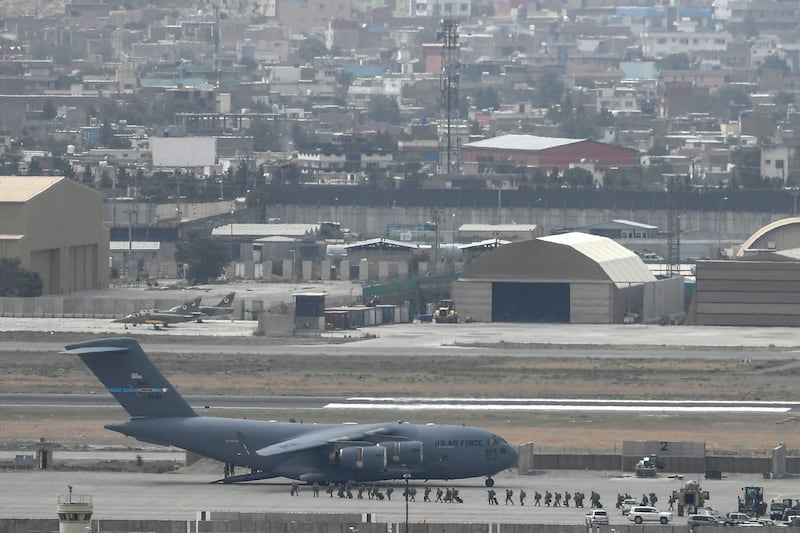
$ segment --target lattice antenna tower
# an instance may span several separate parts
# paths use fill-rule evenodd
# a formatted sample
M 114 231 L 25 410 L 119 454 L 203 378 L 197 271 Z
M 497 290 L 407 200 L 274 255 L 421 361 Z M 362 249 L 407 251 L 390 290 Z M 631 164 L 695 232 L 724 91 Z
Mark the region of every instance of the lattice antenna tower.
M 460 87 L 460 65 L 458 59 L 458 23 L 451 19 L 443 19 L 437 37 L 442 46 L 442 67 L 440 79 L 441 103 L 441 111 L 444 127 L 439 129 L 440 171 L 447 174 L 460 170 L 460 144 L 458 138 L 453 133 L 454 126 L 458 121 L 459 117 L 458 106 Z
M 667 200 L 667 221 L 668 225 L 667 232 L 667 274 L 669 278 L 680 275 L 680 241 L 681 229 L 680 225 L 681 203 L 681 190 L 677 178 L 673 176 L 668 183 Z

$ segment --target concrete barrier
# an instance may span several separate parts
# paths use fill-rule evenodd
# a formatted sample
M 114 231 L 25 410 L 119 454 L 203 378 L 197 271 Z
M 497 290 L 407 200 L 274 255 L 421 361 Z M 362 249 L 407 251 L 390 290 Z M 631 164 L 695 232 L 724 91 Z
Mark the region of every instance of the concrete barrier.
M 236 513 L 220 511 L 209 511 L 209 520 L 93 520 L 91 530 L 111 533 L 134 532 L 169 533 L 351 533 L 354 529 L 361 533 L 405 533 L 405 523 L 363 522 L 360 515 L 344 516 L 318 515 L 302 513 L 292 514 L 276 513 L 276 517 L 269 513 L 240 515 Z M 465 524 L 443 523 L 409 523 L 408 533 L 586 533 L 590 530 L 582 524 L 508 524 L 500 522 Z M 0 533 L 24 533 L 57 531 L 59 527 L 58 520 L 54 519 L 0 519 Z M 616 524 L 594 528 L 597 533 L 686 533 L 686 525 Z M 767 527 L 759 529 L 759 533 L 785 533 L 785 528 Z M 707 533 L 722 533 L 728 529 L 710 527 L 702 529 Z

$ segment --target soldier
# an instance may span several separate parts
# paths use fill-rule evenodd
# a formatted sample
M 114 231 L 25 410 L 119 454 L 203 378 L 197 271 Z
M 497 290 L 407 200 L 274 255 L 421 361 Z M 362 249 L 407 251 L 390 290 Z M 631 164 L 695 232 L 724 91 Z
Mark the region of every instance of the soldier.
M 444 502 L 447 503 L 452 503 L 452 492 L 450 488 L 448 487 L 446 490 L 444 498 Z
M 291 485 L 290 491 L 290 495 L 293 496 L 298 496 L 299 494 L 299 486 L 297 482 L 293 482 Z
M 671 511 L 674 510 L 674 504 L 676 499 L 675 498 L 674 494 L 670 494 L 668 501 L 669 507 L 668 509 Z
M 551 506 L 552 498 L 552 493 L 548 490 L 547 490 L 544 497 L 546 506 L 549 507 Z
M 505 505 L 511 504 L 512 505 L 514 504 L 513 499 L 513 490 L 511 489 L 506 489 L 506 492 Z
M 621 509 L 625 498 L 622 494 L 618 493 L 617 496 L 617 500 L 615 506 L 617 509 Z
M 386 490 L 386 496 L 389 501 L 391 501 L 391 496 L 394 490 L 393 487 L 389 486 Z
M 651 506 L 656 506 L 658 499 L 655 493 L 653 492 L 652 491 L 649 495 L 650 503 Z
M 459 496 L 459 490 L 454 487 L 451 492 L 451 502 L 454 501 L 458 503 L 463 503 L 463 498 L 462 500 Z
M 523 506 L 524 506 L 524 502 L 527 496 L 527 495 L 524 489 L 520 489 L 519 497 L 520 505 Z
M 365 485 L 362 483 L 358 485 L 357 499 L 363 499 L 363 494 L 365 490 Z
M 444 492 L 441 487 L 437 487 L 436 494 L 436 502 L 443 502 L 443 498 Z
M 488 501 L 489 505 L 497 505 L 496 493 L 493 489 L 489 489 L 487 492 Z
M 565 491 L 564 494 L 564 507 L 569 507 L 569 503 L 571 496 L 571 494 L 567 491 Z
M 424 490 L 424 502 L 428 502 L 432 501 L 430 499 L 431 488 L 428 486 L 426 486 Z
M 647 496 L 648 495 L 643 494 L 640 504 L 643 506 L 648 506 L 649 504 L 649 500 Z
M 591 498 L 591 507 L 594 508 L 602 508 L 602 505 L 600 501 L 600 495 L 594 491 L 592 491 Z
M 577 490 L 574 494 L 574 500 L 576 509 L 577 508 L 584 508 L 583 501 L 584 496 L 582 492 L 578 491 Z
M 556 492 L 554 495 L 554 503 L 553 507 L 560 507 L 561 505 L 561 494 L 560 492 Z
M 536 491 L 535 490 L 534 499 L 534 506 L 541 506 L 541 502 L 542 496 L 540 492 Z
M 333 494 L 335 489 L 335 484 L 332 482 L 330 482 L 327 487 L 326 491 L 329 495 L 329 497 L 333 498 Z
M 417 491 L 418 490 L 414 487 L 411 487 L 410 490 L 410 501 L 414 502 L 416 501 L 415 499 Z
M 345 485 L 343 484 L 339 484 L 337 492 L 337 496 L 340 498 L 344 498 L 345 496 Z
M 314 482 L 312 485 L 312 491 L 313 497 L 319 497 L 319 486 L 318 482 Z

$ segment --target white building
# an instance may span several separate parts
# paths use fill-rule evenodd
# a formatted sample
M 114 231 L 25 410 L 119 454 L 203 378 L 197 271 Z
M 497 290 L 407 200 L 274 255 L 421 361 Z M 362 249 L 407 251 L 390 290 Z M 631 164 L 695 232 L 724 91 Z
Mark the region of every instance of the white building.
M 689 54 L 697 52 L 720 52 L 725 51 L 732 38 L 730 32 L 673 32 L 664 31 L 660 32 L 642 32 L 641 37 L 642 51 L 645 58 L 660 58 L 672 54 Z
M 409 12 L 411 17 L 425 18 L 432 17 L 458 18 L 461 19 L 471 17 L 471 2 L 468 0 L 410 0 L 409 7 Z

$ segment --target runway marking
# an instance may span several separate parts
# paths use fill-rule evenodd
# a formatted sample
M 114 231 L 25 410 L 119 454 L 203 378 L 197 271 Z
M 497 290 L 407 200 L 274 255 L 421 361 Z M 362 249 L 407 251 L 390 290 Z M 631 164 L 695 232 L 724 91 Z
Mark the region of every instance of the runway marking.
M 554 411 L 558 412 L 577 411 L 606 412 L 675 413 L 787 413 L 798 404 L 791 402 L 765 402 L 759 401 L 749 402 L 688 400 L 682 401 L 646 400 L 590 400 L 568 399 L 563 400 L 549 399 L 488 399 L 466 398 L 386 398 L 352 397 L 343 402 L 333 402 L 323 405 L 328 409 L 356 409 L 369 410 L 382 409 L 415 410 L 435 409 L 443 410 L 502 411 Z

